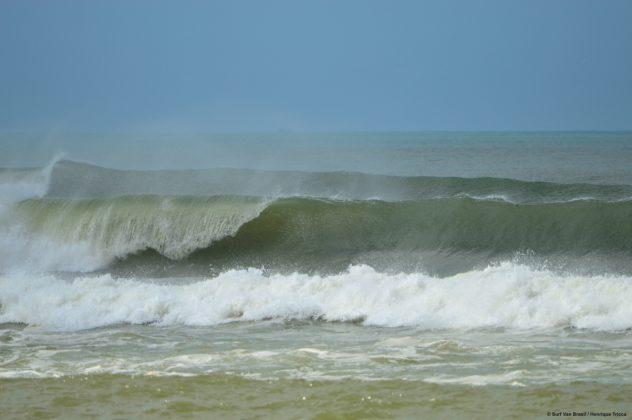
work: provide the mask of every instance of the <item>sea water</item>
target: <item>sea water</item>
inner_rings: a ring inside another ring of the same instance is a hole
[[[577,412],[630,414],[632,387],[632,137],[630,133],[374,133],[312,134],[283,132],[271,134],[158,135],[74,135],[57,139],[5,134],[1,137],[0,204],[0,407],[8,417],[85,415],[119,417],[166,415],[202,417],[415,416],[527,416]]]

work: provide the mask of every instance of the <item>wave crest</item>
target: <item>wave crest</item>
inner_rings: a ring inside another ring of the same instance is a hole
[[[196,249],[207,246],[214,241],[235,234],[241,225],[258,215],[265,206],[265,200],[252,198],[223,197],[191,198],[182,197],[170,198],[150,196],[122,197],[114,199],[72,200],[50,199],[34,199],[22,201],[14,207],[13,215],[30,235],[38,235],[53,239],[61,244],[85,244],[95,253],[111,257],[122,257],[150,247],[170,259],[181,259]]]

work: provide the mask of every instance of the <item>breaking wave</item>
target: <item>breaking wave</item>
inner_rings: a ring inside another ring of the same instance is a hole
[[[39,276],[17,274],[0,276],[0,299],[2,303],[0,322],[23,323],[48,329],[75,330],[125,323],[171,325],[212,325],[229,322],[273,319],[286,320],[315,320],[339,322],[352,322],[378,326],[411,326],[427,329],[465,329],[488,328],[526,329],[541,328],[574,328],[611,331],[618,331],[632,328],[632,278],[611,276],[588,277],[561,275],[508,263],[441,279],[417,273],[384,274],[366,266],[352,266],[347,271],[331,276],[305,275],[299,273],[267,275],[259,269],[229,270],[214,278],[187,284],[158,284],[129,279],[114,279],[108,274],[95,277],[78,277],[69,282],[48,274]]]
[[[526,252],[542,256],[582,256],[599,254],[624,259],[632,250],[632,202],[577,201],[545,204],[516,204],[467,198],[435,199],[400,202],[368,201],[340,201],[300,198],[270,200],[252,197],[219,196],[213,197],[178,197],[135,196],[81,200],[44,198],[24,200],[14,205],[7,213],[19,230],[21,241],[32,245],[43,241],[55,252],[80,248],[89,261],[81,271],[90,271],[117,260],[133,271],[133,264],[156,264],[155,256],[162,256],[168,260],[206,267],[286,266],[293,270],[312,272],[326,266],[344,269],[350,264],[378,264],[380,259],[391,261],[395,258],[402,269],[417,261],[428,252],[461,257],[482,258],[479,265],[486,266],[492,257],[500,259]]]

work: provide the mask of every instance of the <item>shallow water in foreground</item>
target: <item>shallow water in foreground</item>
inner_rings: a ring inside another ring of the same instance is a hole
[[[574,382],[525,388],[493,385],[484,387],[432,384],[420,382],[395,380],[361,381],[350,379],[335,381],[311,381],[286,379],[266,381],[216,374],[191,377],[160,377],[113,375],[96,375],[47,379],[0,379],[0,405],[6,418],[103,417],[116,418],[178,417],[201,418],[386,418],[392,417],[407,418],[433,417],[440,418],[520,418],[547,417],[547,413],[593,413],[597,415],[625,413],[629,416],[629,397],[632,393],[632,385],[619,385],[585,382]]]
[[[545,417],[547,412],[618,412],[630,414],[632,363],[632,334],[561,329],[514,331],[499,329],[425,331],[414,327],[388,328],[316,321],[273,321],[241,322],[202,327],[125,325],[71,332],[49,331],[17,324],[4,324],[0,331],[1,355],[0,402],[5,418],[86,416],[124,418],[164,416],[221,417],[327,418],[410,417],[428,416],[448,418]]]

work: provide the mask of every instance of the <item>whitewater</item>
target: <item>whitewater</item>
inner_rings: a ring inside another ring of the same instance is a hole
[[[349,322],[388,327],[411,326],[427,329],[507,328],[512,329],[557,328],[573,328],[609,331],[622,331],[632,328],[632,280],[628,277],[592,277],[560,276],[544,271],[535,271],[524,266],[505,263],[498,266],[441,279],[419,274],[383,274],[367,266],[352,266],[345,272],[330,276],[312,276],[296,273],[289,275],[266,275],[261,269],[229,270],[212,279],[183,284],[158,284],[129,279],[115,279],[110,275],[79,277],[69,281],[50,275],[11,274],[0,277],[0,294],[3,306],[0,322],[22,323],[54,330],[77,330],[123,324],[141,324],[207,326],[230,322],[271,320],[311,320]]]

